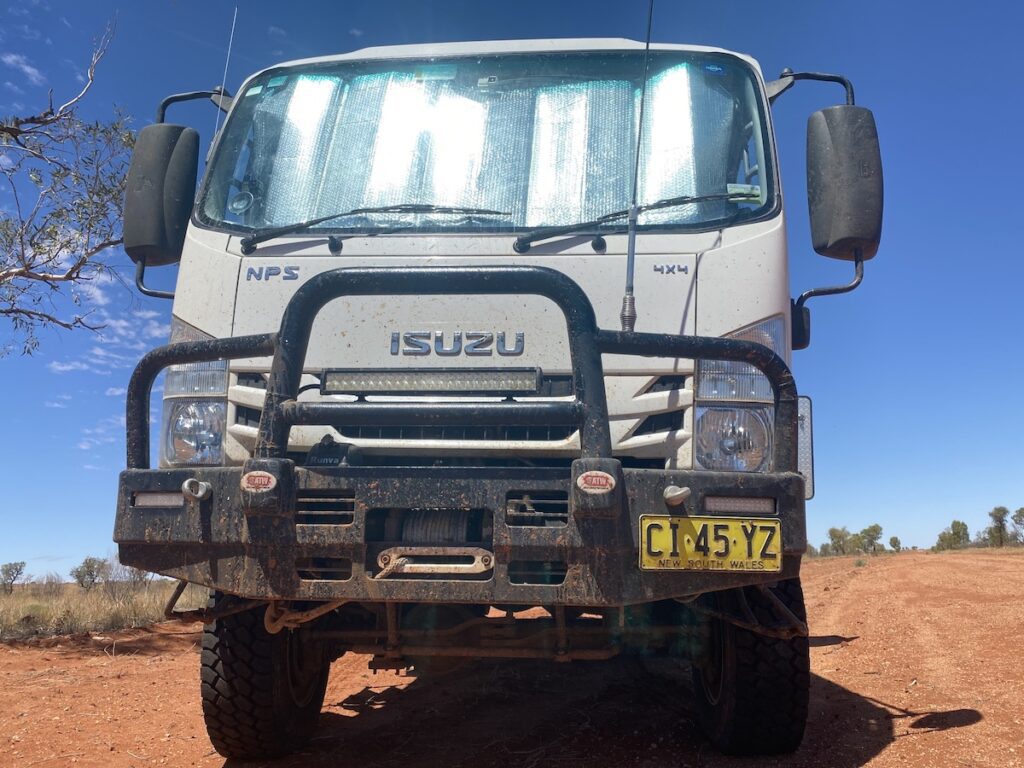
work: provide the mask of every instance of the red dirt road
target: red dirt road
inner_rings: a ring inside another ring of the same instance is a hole
[[[303,754],[271,764],[283,768],[465,766],[475,767],[610,766],[1024,766],[1024,552],[979,552],[936,555],[910,553],[869,559],[863,568],[850,558],[809,561],[803,576],[812,636],[812,713],[803,747],[793,756],[757,761],[723,758],[702,741],[691,720],[689,674],[624,660],[609,664],[480,663],[443,678],[429,680],[369,673],[365,657],[347,655],[335,663],[317,736]],[[197,631],[172,624],[110,637],[54,641],[47,647],[24,645],[0,646],[0,766],[226,766],[206,739],[199,706]]]

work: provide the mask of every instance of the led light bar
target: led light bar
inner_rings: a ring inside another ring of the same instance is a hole
[[[704,505],[707,512],[744,514],[765,515],[773,515],[776,510],[776,503],[774,498],[758,497],[744,497],[706,496]]]
[[[483,369],[380,369],[343,369],[325,370],[321,379],[321,394],[384,395],[402,394],[409,395],[471,395],[504,396],[535,394],[540,391],[541,371],[536,368]]]

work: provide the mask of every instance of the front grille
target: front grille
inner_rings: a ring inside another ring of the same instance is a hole
[[[579,450],[577,424],[550,424],[531,426],[510,423],[501,425],[451,425],[385,424],[353,425],[335,429],[310,425],[292,429],[288,455],[303,464],[306,452],[327,433],[340,442],[350,442],[360,448],[354,463],[395,463],[404,466],[415,461],[450,462],[459,457],[480,462],[499,460],[509,463],[568,458]],[[674,372],[656,376],[618,375],[606,378],[612,445],[616,455],[633,466],[662,466],[667,458],[677,466],[689,466],[693,375],[682,360]],[[234,462],[244,461],[254,448],[267,386],[267,373],[237,372],[228,395],[232,405],[229,454]],[[571,376],[543,376],[542,398],[571,394]],[[300,392],[319,387],[316,375],[303,374]],[[302,400],[309,399],[312,393],[307,391]]]
[[[641,424],[632,432],[633,436],[645,435],[680,430],[683,424],[684,411],[681,410],[672,412],[652,415],[645,418]]]
[[[470,440],[483,441],[561,441],[571,436],[577,429],[572,426],[529,426],[515,425],[483,426],[430,426],[400,425],[398,426],[350,426],[337,428],[344,437],[367,440],[441,440],[464,441]]]
[[[563,441],[576,432],[576,426],[560,425],[532,426],[512,425],[486,426],[429,426],[407,425],[375,426],[339,426],[338,431],[346,438],[365,440],[414,440],[491,441]],[[247,427],[258,427],[262,413],[260,409],[238,405],[235,411],[235,423]]]

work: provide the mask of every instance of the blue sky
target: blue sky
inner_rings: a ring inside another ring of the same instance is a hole
[[[979,530],[993,505],[1023,506],[1020,305],[1024,266],[1016,228],[1021,155],[1013,135],[1024,122],[1020,83],[1022,11],[1011,2],[699,3],[659,0],[655,12],[653,40],[716,45],[754,55],[770,78],[784,67],[846,73],[856,83],[858,102],[875,110],[885,164],[886,215],[881,249],[858,292],[812,301],[813,346],[794,355],[799,390],[814,397],[817,497],[808,504],[809,538],[819,544],[832,524],[858,530],[876,521],[907,545],[929,546],[955,516]],[[123,465],[123,390],[141,352],[165,340],[171,305],[108,283],[87,288],[82,298],[108,326],[101,334],[45,332],[36,356],[0,358],[2,525],[0,561],[25,560],[33,574],[67,570],[86,555],[110,553],[117,473]],[[0,114],[38,109],[52,87],[58,100],[75,92],[94,43],[108,21],[117,17],[117,34],[83,109],[86,116],[106,116],[115,103],[134,116],[136,129],[150,122],[158,100],[170,93],[208,87],[221,81],[233,2],[61,2],[49,0],[0,6]],[[241,3],[227,85],[233,93],[249,72],[281,60],[387,44],[500,38],[618,36],[643,39],[647,2],[519,0],[513,3],[442,0],[349,2]],[[775,118],[789,219],[792,292],[848,281],[849,265],[818,257],[809,247],[804,176],[804,140],[807,115],[841,98],[837,86],[801,84],[776,103]],[[172,119],[194,125],[208,141],[214,127],[215,111],[205,104],[177,107]],[[157,285],[173,286],[173,268],[151,273]]]

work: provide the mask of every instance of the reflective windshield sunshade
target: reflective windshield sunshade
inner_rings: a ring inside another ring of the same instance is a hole
[[[644,63],[642,50],[477,55],[470,57],[331,62],[275,69],[254,78],[243,91],[216,148],[199,209],[200,221],[248,233],[362,208],[410,204],[482,208],[510,213],[508,217],[442,216],[423,211],[383,212],[345,217],[318,225],[323,229],[382,230],[397,227],[433,231],[502,230],[564,225],[593,219],[629,205]],[[745,200],[723,198],[642,213],[640,224],[699,228],[771,207],[773,185],[763,104],[753,71],[742,59],[726,54],[655,50],[651,53],[640,162],[640,205],[678,196],[724,195],[740,186],[760,193]]]

